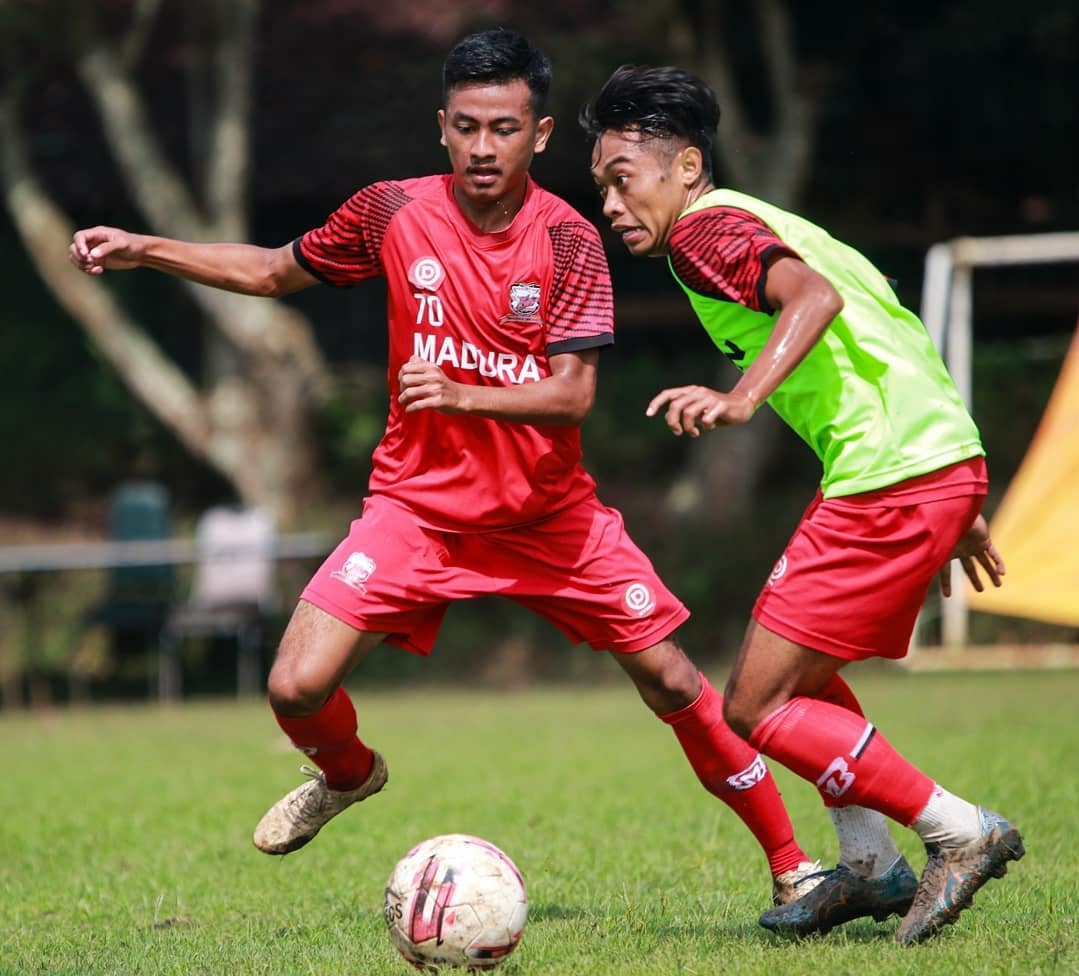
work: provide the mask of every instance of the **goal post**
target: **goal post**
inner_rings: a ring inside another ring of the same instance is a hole
[[[1079,262],[1079,232],[1052,233],[987,237],[962,237],[932,245],[926,254],[921,311],[921,318],[953,377],[969,410],[972,402],[973,274],[975,268]],[[969,610],[965,586],[955,586],[949,599],[941,601],[941,644],[947,649],[958,649],[967,645]]]

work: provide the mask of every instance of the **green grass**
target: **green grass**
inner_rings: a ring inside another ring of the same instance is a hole
[[[374,976],[412,972],[391,947],[381,915],[382,887],[394,863],[414,842],[432,834],[459,831],[483,835],[508,850],[528,881],[532,912],[521,946],[499,971],[506,976],[733,974],[764,976],[811,974],[1073,974],[1079,972],[1079,860],[1072,830],[1078,812],[1079,672],[928,676],[872,668],[849,675],[872,717],[893,743],[951,790],[1003,811],[1023,828],[1029,854],[1002,880],[991,883],[957,925],[923,947],[900,947],[890,937],[897,923],[855,922],[800,945],[777,940],[755,924],[771,893],[766,863],[743,825],[699,788],[669,731],[648,714],[627,683],[605,688],[471,694],[437,688],[355,695],[365,737],[388,757],[392,779],[384,792],[331,824],[309,848],[285,858],[265,858],[250,845],[251,827],[269,804],[298,781],[298,761],[260,703],[198,702],[179,707],[102,707],[0,716],[3,804],[0,819],[0,974],[154,974]],[[834,836],[814,790],[779,769],[779,778],[804,846],[827,862],[835,857]],[[899,845],[919,870],[924,859],[913,833],[896,829]]]

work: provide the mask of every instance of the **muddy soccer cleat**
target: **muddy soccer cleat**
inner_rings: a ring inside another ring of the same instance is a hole
[[[976,841],[956,847],[945,847],[938,844],[926,844],[928,858],[913,904],[896,933],[896,940],[906,945],[921,942],[935,936],[944,926],[955,923],[961,912],[973,903],[974,894],[991,879],[1006,875],[1008,861],[1019,861],[1025,854],[1022,838],[1017,828],[998,814],[980,807],[982,834]]]
[[[373,751],[373,765],[367,779],[356,789],[339,791],[328,788],[323,773],[306,765],[300,768],[310,779],[289,793],[271,807],[255,828],[253,842],[257,848],[267,854],[280,855],[295,851],[309,843],[331,819],[353,804],[381,790],[388,778],[387,767],[381,755]]]
[[[772,896],[773,905],[783,905],[796,901],[804,896],[819,884],[827,872],[823,872],[819,861],[811,862],[806,861],[800,863],[797,868],[774,876]]]
[[[797,900],[766,911],[759,917],[759,924],[769,930],[783,935],[803,937],[816,933],[826,934],[835,927],[860,917],[871,917],[877,921],[883,921],[891,915],[904,915],[910,907],[918,886],[918,879],[906,860],[900,857],[887,872],[877,878],[865,878],[840,863],[834,870],[820,872],[818,881],[812,889]]]

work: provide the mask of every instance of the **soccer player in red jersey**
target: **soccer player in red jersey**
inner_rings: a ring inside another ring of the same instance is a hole
[[[889,284],[864,256],[798,215],[712,183],[711,148],[720,113],[714,95],[700,80],[677,68],[624,66],[613,74],[579,119],[595,141],[591,168],[612,227],[635,256],[664,256],[711,340],[745,373],[729,393],[694,385],[664,390],[652,399],[645,413],[664,416],[673,433],[699,437],[701,430],[749,422],[765,399],[822,461],[822,485],[758,598],[727,689],[724,713],[731,726],[751,744],[815,785],[832,815],[840,844],[839,864],[802,898],[763,913],[762,926],[798,935],[824,932],[855,917],[905,915],[895,935],[903,943],[921,942],[956,920],[982,886],[1025,853],[1020,833],[1007,819],[950,793],[896,752],[866,717],[838,672],[848,661],[905,655],[918,612],[936,575],[948,596],[950,559],[958,558],[975,587],[982,589],[980,570],[998,587],[1005,569],[980,513],[988,482],[979,433],[921,322],[898,302]],[[928,859],[920,883],[890,837],[885,816],[913,829],[926,844]]]
[[[650,708],[672,728],[700,782],[744,819],[768,857],[777,903],[799,896],[816,868],[798,845],[774,780],[756,751],[726,727],[720,696],[682,651],[672,635],[689,614],[625,532],[621,515],[597,501],[594,482],[582,465],[579,427],[593,405],[599,350],[613,342],[613,302],[607,265],[597,230],[566,203],[539,187],[528,175],[533,155],[546,147],[554,121],[542,113],[552,74],[546,57],[513,31],[491,31],[469,36],[451,51],[444,66],[444,101],[437,121],[452,173],[369,185],[344,202],[323,224],[277,250],[238,244],[187,243],[102,227],[77,231],[69,253],[74,264],[89,274],[141,266],[248,295],[279,296],[322,282],[340,287],[380,275],[388,281],[389,411],[360,518],[306,586],[280,644],[268,681],[269,703],[282,730],[320,769],[271,808],[255,829],[254,844],[268,854],[285,854],[306,845],[334,815],[380,790],[388,777],[384,758],[358,737],[356,712],[341,683],[361,659],[383,640],[421,655],[430,653],[447,607],[457,600],[498,593],[544,616],[572,640],[612,653]]]

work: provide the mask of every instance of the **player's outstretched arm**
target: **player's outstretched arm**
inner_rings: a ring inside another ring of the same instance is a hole
[[[316,283],[317,279],[299,265],[289,244],[279,248],[267,248],[247,244],[186,242],[157,236],[136,234],[114,227],[98,226],[76,231],[69,249],[69,258],[75,267],[91,275],[100,275],[106,270],[124,270],[140,267],[147,267],[206,285],[243,294],[270,297],[284,295]]]
[[[950,558],[938,575],[941,591],[944,597],[951,596],[951,560],[958,559],[967,577],[978,592],[984,591],[985,585],[979,574],[979,565],[995,587],[1000,587],[1006,571],[1005,565],[990,536],[986,520],[980,515],[958,542]]]

